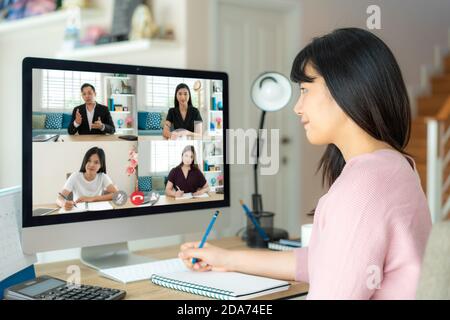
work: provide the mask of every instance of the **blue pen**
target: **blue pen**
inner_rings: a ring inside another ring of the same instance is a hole
[[[198,248],[203,248],[204,245],[211,230],[220,212],[220,211],[217,210],[213,216],[211,221],[210,222],[204,235]],[[193,258],[192,260],[192,264],[195,264],[198,260],[197,258]]]
[[[243,202],[244,201],[240,200],[240,204],[241,204],[245,212],[255,226],[258,232],[263,239],[265,241],[269,241],[270,239],[266,232],[264,230],[259,224],[252,212],[249,209]]]

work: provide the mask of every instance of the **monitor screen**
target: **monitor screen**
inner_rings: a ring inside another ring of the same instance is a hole
[[[180,211],[229,206],[228,166],[226,162],[226,130],[228,126],[228,79],[226,73],[206,71],[173,69],[35,58],[25,58],[23,64],[23,198],[24,226],[36,226]]]

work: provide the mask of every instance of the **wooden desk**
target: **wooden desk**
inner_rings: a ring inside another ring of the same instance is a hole
[[[135,300],[185,300],[190,299],[203,300],[208,298],[162,287],[153,284],[148,280],[141,281],[127,284],[118,283],[107,278],[101,277],[97,274],[97,271],[84,265],[78,260],[72,260],[63,262],[44,264],[36,264],[35,268],[37,276],[44,275],[50,275],[65,280],[70,276],[66,271],[68,267],[74,265],[79,267],[81,272],[81,283],[83,284],[107,287],[121,289],[127,291],[126,299]],[[266,300],[279,299],[303,295],[307,293],[309,287],[308,284],[299,282],[291,282],[291,286],[288,290],[264,296],[258,297],[257,300],[268,299]],[[137,254],[158,259],[168,259],[177,257],[179,250],[179,245],[134,252]],[[240,238],[236,237],[232,237],[219,240],[210,240],[212,244],[229,249],[239,249],[241,250],[248,249]],[[268,249],[259,249],[263,251]]]
[[[181,204],[199,202],[217,201],[224,200],[224,194],[218,194],[214,192],[209,192],[209,198],[199,198],[185,199],[177,200],[173,197],[161,195],[159,201],[152,206],[154,206]],[[137,206],[131,203],[132,202],[128,199],[126,204],[122,206],[116,206],[112,201],[108,201],[114,209],[122,209],[135,208],[139,206]],[[48,208],[55,209],[59,207],[54,203],[50,203],[48,204],[39,204],[33,205],[33,209],[42,208]],[[49,215],[53,215],[60,214],[58,210],[50,213]],[[145,204],[138,207],[145,207],[150,206]],[[62,214],[66,214],[71,212],[61,213]]]
[[[122,134],[114,133],[116,134],[83,135],[75,134],[77,135],[60,135],[55,142],[80,142],[103,141],[131,141],[129,140],[121,139],[118,137],[127,134]],[[190,137],[182,138],[171,140],[165,138],[161,135],[150,136],[144,135],[140,135],[132,134],[137,136],[139,141],[200,141],[208,141],[212,138],[205,134],[204,137],[194,138]],[[34,142],[37,143],[43,143],[41,142]],[[52,140],[48,142],[53,142]]]
[[[168,139],[162,136],[162,134],[160,135],[139,135],[138,137],[139,141],[172,141],[170,142],[177,141],[202,141],[207,139],[207,138],[206,134],[204,137],[181,137],[177,139]]]
[[[57,141],[55,142],[81,142],[102,141],[126,141],[128,140],[121,139],[118,137],[122,135],[120,134],[114,134],[108,135],[104,134],[106,135],[60,135]]]
[[[153,205],[155,206],[166,205],[181,204],[199,202],[217,201],[224,200],[224,194],[218,194],[214,192],[209,192],[209,197],[207,198],[197,198],[185,199],[175,200],[175,198],[170,196],[162,195],[161,195],[159,200]],[[127,203],[125,205],[121,206],[117,206],[112,203],[113,207],[118,208],[116,209],[125,208],[135,208],[136,206],[132,204],[130,200],[128,199]],[[145,204],[141,206],[144,207],[149,206]]]

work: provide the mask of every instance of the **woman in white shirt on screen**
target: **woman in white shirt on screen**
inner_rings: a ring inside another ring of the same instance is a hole
[[[109,176],[106,173],[106,159],[104,150],[97,147],[93,147],[86,152],[81,166],[79,172],[72,173],[66,182],[61,193],[66,199],[72,191],[73,193],[73,200],[65,200],[60,194],[56,200],[58,205],[68,211],[73,209],[75,203],[84,202],[110,201],[117,190]],[[103,195],[105,189],[107,194]]]

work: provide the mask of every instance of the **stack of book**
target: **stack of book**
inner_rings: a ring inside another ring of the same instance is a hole
[[[268,244],[268,248],[272,250],[279,251],[291,251],[297,248],[301,248],[301,242],[299,239],[293,240],[283,239],[279,239],[281,240],[270,242]]]

